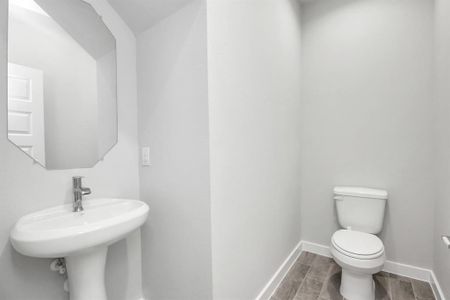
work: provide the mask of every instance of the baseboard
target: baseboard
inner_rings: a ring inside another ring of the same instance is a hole
[[[446,299],[438,281],[433,271],[431,271],[430,278],[429,280],[435,296],[436,300],[446,300]]]
[[[260,293],[255,300],[267,300],[271,297],[296,260],[302,252],[309,252],[327,257],[331,257],[331,254],[329,246],[319,244],[306,241],[300,241],[296,247],[292,251],[283,263],[278,269]],[[385,265],[383,270],[390,273],[429,282],[432,287],[434,293],[437,300],[446,300],[438,281],[433,271],[431,270],[404,264],[390,261],[386,261]]]
[[[281,282],[302,252],[301,242],[299,242],[294,248],[269,281],[264,287],[255,300],[265,300],[269,299],[276,290]]]
[[[301,246],[302,252],[309,252],[323,256],[330,257],[331,257],[331,254],[329,246],[327,246],[315,243],[305,241],[301,241]]]
[[[390,261],[386,261],[384,265],[383,271],[390,273],[399,275],[419,280],[424,281],[428,281],[430,280],[430,276],[431,270],[404,264]]]

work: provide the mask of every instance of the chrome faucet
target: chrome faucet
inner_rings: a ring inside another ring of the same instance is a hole
[[[73,192],[74,196],[73,211],[76,212],[80,212],[84,210],[82,204],[83,196],[91,194],[91,189],[82,187],[82,177],[76,176],[78,177],[73,177]]]

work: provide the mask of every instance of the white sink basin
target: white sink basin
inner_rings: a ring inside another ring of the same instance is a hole
[[[50,258],[68,256],[73,253],[103,244],[108,245],[115,242],[142,225],[147,218],[149,209],[147,204],[136,200],[114,199],[97,199],[93,200],[84,200],[84,212],[72,212],[72,204],[58,206],[27,215],[19,219],[11,233],[11,240],[14,247],[18,252],[28,256]]]
[[[109,245],[121,239],[144,224],[148,216],[149,208],[147,204],[138,200],[115,199],[97,199],[93,200],[84,200],[84,212],[72,212],[72,204],[63,205],[33,213],[20,218],[11,233],[11,240],[14,247],[18,252],[28,256],[44,258],[52,258],[65,257],[67,266],[70,289],[70,298],[78,300],[91,299],[107,299],[104,284],[104,271],[107,249]]]

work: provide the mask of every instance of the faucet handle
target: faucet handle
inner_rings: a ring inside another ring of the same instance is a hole
[[[90,195],[92,192],[90,188],[83,188],[82,187],[81,192],[83,196],[87,195]]]

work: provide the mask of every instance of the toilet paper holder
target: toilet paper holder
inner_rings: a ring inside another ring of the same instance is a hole
[[[441,238],[443,242],[449,250],[450,248],[450,236],[442,235]]]

